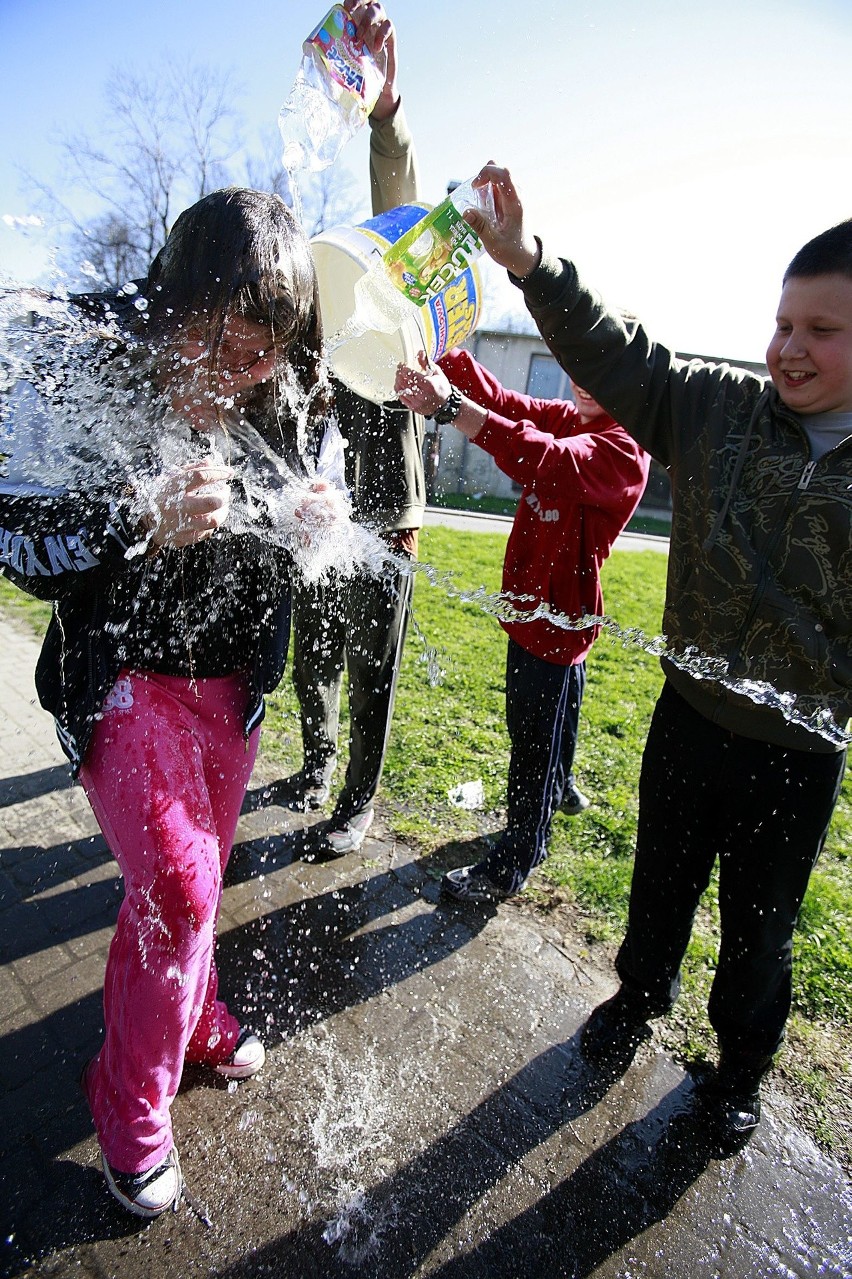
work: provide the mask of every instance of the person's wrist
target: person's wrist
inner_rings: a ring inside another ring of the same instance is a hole
[[[432,419],[439,425],[445,425],[453,423],[458,416],[463,406],[463,398],[457,388],[451,387],[447,397],[432,414]]]
[[[522,244],[513,255],[511,261],[508,265],[508,270],[518,281],[522,282],[529,278],[541,263],[542,255],[542,248],[541,243],[536,236],[531,242]]]
[[[373,107],[369,118],[376,123],[382,123],[393,118],[399,108],[401,101],[401,96],[395,88],[391,91],[383,90]]]

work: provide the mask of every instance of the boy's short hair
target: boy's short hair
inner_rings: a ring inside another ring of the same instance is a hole
[[[852,278],[852,217],[823,232],[805,244],[796,254],[790,263],[784,275],[784,283],[791,278],[811,277],[833,274],[841,274]]]

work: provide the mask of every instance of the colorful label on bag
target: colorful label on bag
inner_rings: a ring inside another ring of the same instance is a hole
[[[364,62],[371,56],[365,45],[355,40],[356,27],[340,4],[335,6],[305,41],[305,46],[313,46],[320,56],[328,71],[330,78],[349,93],[371,107],[374,102],[367,103],[368,86]]]
[[[435,361],[448,351],[458,346],[474,331],[479,314],[481,286],[475,266],[467,264],[449,285],[444,285],[430,298],[424,298],[422,317],[427,354]],[[372,243],[385,262],[389,253],[411,232],[418,234],[431,211],[428,205],[418,203],[398,207],[380,214],[358,226],[357,233]]]
[[[413,303],[421,307],[437,296],[462,275],[483,251],[482,242],[448,198],[412,228],[384,255],[386,269],[395,286]]]

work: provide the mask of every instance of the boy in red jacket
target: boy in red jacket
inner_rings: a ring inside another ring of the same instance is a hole
[[[453,351],[433,366],[421,352],[419,369],[400,366],[395,390],[408,408],[453,426],[492,455],[501,470],[523,486],[504,560],[503,591],[520,620],[500,620],[507,635],[506,710],[511,749],[507,797],[507,829],[483,861],[447,873],[441,882],[444,894],[466,901],[499,901],[522,890],[534,868],[544,861],[553,811],[567,798],[575,812],[584,806],[573,785],[572,769],[585,676],[585,658],[600,629],[582,620],[603,614],[600,567],[638,504],[647,480],[649,459],[640,447],[588,395],[576,388],[577,406],[565,401],[535,399],[505,388],[466,351]]]

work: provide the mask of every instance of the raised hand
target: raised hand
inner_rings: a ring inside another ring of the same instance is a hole
[[[168,473],[162,477],[150,497],[153,510],[147,521],[147,527],[151,530],[151,543],[157,547],[185,547],[210,537],[226,522],[230,509],[231,496],[228,481],[234,473],[230,467],[212,463],[193,463]]]
[[[418,367],[400,364],[397,369],[394,389],[401,403],[413,411],[429,417],[446,402],[452,389],[451,384],[443,370],[430,362],[425,352],[421,350],[418,354]]]
[[[514,186],[509,170],[489,161],[481,170],[472,183],[477,189],[492,183],[495,214],[493,220],[478,209],[465,210],[463,215],[468,223],[479,236],[486,250],[493,260],[521,278],[530,274],[540,262],[541,252],[538,242],[525,226],[522,203]]]
[[[356,37],[367,47],[380,68],[385,67],[385,84],[371,114],[377,121],[387,119],[395,113],[400,97],[397,82],[397,70],[398,66],[395,28],[379,0],[343,0],[343,6],[356,27]]]
[[[349,509],[347,500],[341,491],[324,479],[315,479],[294,510],[298,523],[297,530],[299,539],[304,546],[312,546],[331,528],[349,520]]]

